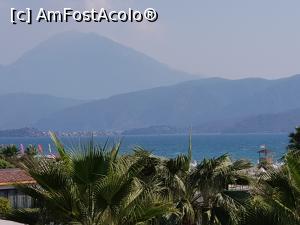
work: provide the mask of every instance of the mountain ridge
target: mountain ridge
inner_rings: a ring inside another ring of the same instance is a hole
[[[217,132],[246,118],[262,114],[270,114],[279,113],[300,107],[300,94],[297,90],[300,85],[300,76],[298,75],[289,78],[277,80],[253,79],[230,80],[215,78],[210,78],[185,82],[176,85],[161,87],[114,96],[106,99],[96,100],[58,112],[36,123],[37,128],[45,129],[49,126],[57,129],[84,130],[95,130],[99,129],[112,130],[126,130],[154,126],[187,127],[191,126],[196,127],[206,127],[206,130]]]
[[[168,66],[142,53],[130,48],[124,46],[107,38],[91,33],[66,32],[59,35],[54,36],[27,52],[13,63],[0,70],[0,82],[8,84],[0,90],[0,94],[5,94],[9,92],[25,92],[28,90],[36,94],[42,94],[57,95],[63,97],[82,99],[94,99],[107,97],[118,94],[146,89],[159,86],[175,84],[182,81],[198,78],[196,76],[183,72],[172,69]]]
[[[0,95],[0,104],[1,108],[0,113],[0,130],[7,129],[11,129],[24,127],[29,126],[33,124],[38,120],[44,117],[46,117],[55,112],[76,105],[83,103],[84,101],[80,100],[70,99],[57,97],[46,95],[41,95],[25,93],[11,93],[13,94]]]
[[[300,126],[300,108],[299,108],[279,113],[271,114],[264,114],[250,117],[240,121],[235,124],[224,129],[223,132],[228,133],[253,133],[257,132],[266,133],[277,132],[275,133],[287,132],[291,132],[295,127]]]

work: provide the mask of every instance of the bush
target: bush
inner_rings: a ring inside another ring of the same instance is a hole
[[[35,224],[51,224],[50,221],[39,221],[41,214],[42,213],[40,209],[28,209],[24,208],[26,209],[15,209],[11,211],[12,212],[7,215],[6,219],[9,220],[24,224],[30,224],[28,225]],[[41,218],[44,219],[44,218],[45,217]]]
[[[16,146],[14,145],[10,145],[8,146],[2,147],[0,150],[0,154],[4,156],[6,158],[12,157],[17,155],[18,150]]]
[[[37,150],[36,146],[33,145],[29,145],[26,149],[25,151],[26,155],[30,156],[34,156],[38,154],[38,150]]]
[[[295,132],[290,134],[289,136],[290,140],[290,145],[289,143],[288,149],[296,151],[298,151],[296,150],[300,151],[300,127],[297,127],[295,130]]]
[[[0,198],[0,218],[4,218],[5,216],[11,212],[12,208],[10,203],[8,199],[1,197]]]
[[[0,159],[0,169],[14,168],[14,166],[10,163],[4,160],[5,159]]]

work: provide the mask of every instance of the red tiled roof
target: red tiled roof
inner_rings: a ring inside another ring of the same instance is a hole
[[[17,184],[26,184],[35,183],[35,180],[31,177],[25,173],[26,172],[20,169],[0,169],[0,186],[12,185]]]

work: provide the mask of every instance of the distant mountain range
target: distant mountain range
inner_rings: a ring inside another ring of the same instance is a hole
[[[30,94],[18,93],[16,94],[9,94],[0,96],[0,129],[20,128],[33,125],[37,121],[45,117],[49,116],[55,112],[62,110],[66,108],[84,103],[84,101],[64,98],[55,97],[47,95],[38,95]]]
[[[191,125],[195,133],[237,132],[286,132],[292,130],[294,126],[300,125],[300,75],[274,80],[269,80],[257,78],[234,80],[218,78],[204,78],[174,70],[144,54],[119,44],[113,41],[95,34],[68,32],[51,38],[25,54],[13,64],[6,66],[0,66],[0,130],[27,127],[33,127],[43,130],[74,131],[103,131],[124,132],[124,134],[142,133],[149,134],[160,133],[164,134],[186,132]]]
[[[289,78],[274,80],[268,80],[255,78],[251,79],[229,80],[218,78],[203,79],[199,80],[184,82],[177,85],[162,87],[118,95],[106,99],[98,100],[71,107],[55,113],[37,122],[35,126],[40,129],[75,130],[123,130],[161,126],[168,126],[180,130],[193,125],[193,131],[202,133],[213,132],[279,132],[288,131],[300,124],[299,114],[300,102],[300,74]],[[260,122],[264,117],[264,123]]]
[[[196,76],[174,70],[163,64],[144,54],[105,38],[92,33],[86,33],[68,32],[56,36],[42,43],[26,53],[14,63],[4,67],[0,67],[0,84],[6,84],[0,87],[0,94],[20,92],[55,95],[62,97],[82,99],[98,99],[118,94],[151,88],[159,86],[175,84],[179,82],[198,78]]]
[[[222,132],[239,133],[253,133],[262,132],[266,133],[277,132],[289,132],[293,130],[296,126],[300,126],[300,108],[296,109],[285,112],[273,114],[264,114],[247,118],[238,122],[231,126],[226,127]]]

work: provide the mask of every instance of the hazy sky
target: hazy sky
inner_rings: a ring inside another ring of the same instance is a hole
[[[31,0],[22,1],[18,0],[0,0],[0,64],[7,64],[12,62],[29,49],[46,39],[57,33],[69,30],[75,30],[87,32],[95,32],[145,53],[177,69],[209,76],[221,76],[230,78],[260,76],[271,78],[286,76],[293,74],[300,73],[300,0],[253,0],[249,1],[233,0],[190,0],[186,1],[172,0],[57,0],[45,0],[41,1]],[[52,24],[14,25],[10,24],[10,8],[13,7],[21,9],[26,7],[35,8],[45,7],[50,10],[57,10],[63,7],[71,7],[75,9],[80,9],[96,7],[101,9],[102,5],[114,9],[125,9],[129,7],[139,9],[154,7],[159,13],[159,21],[152,24],[147,23],[137,24]]]

